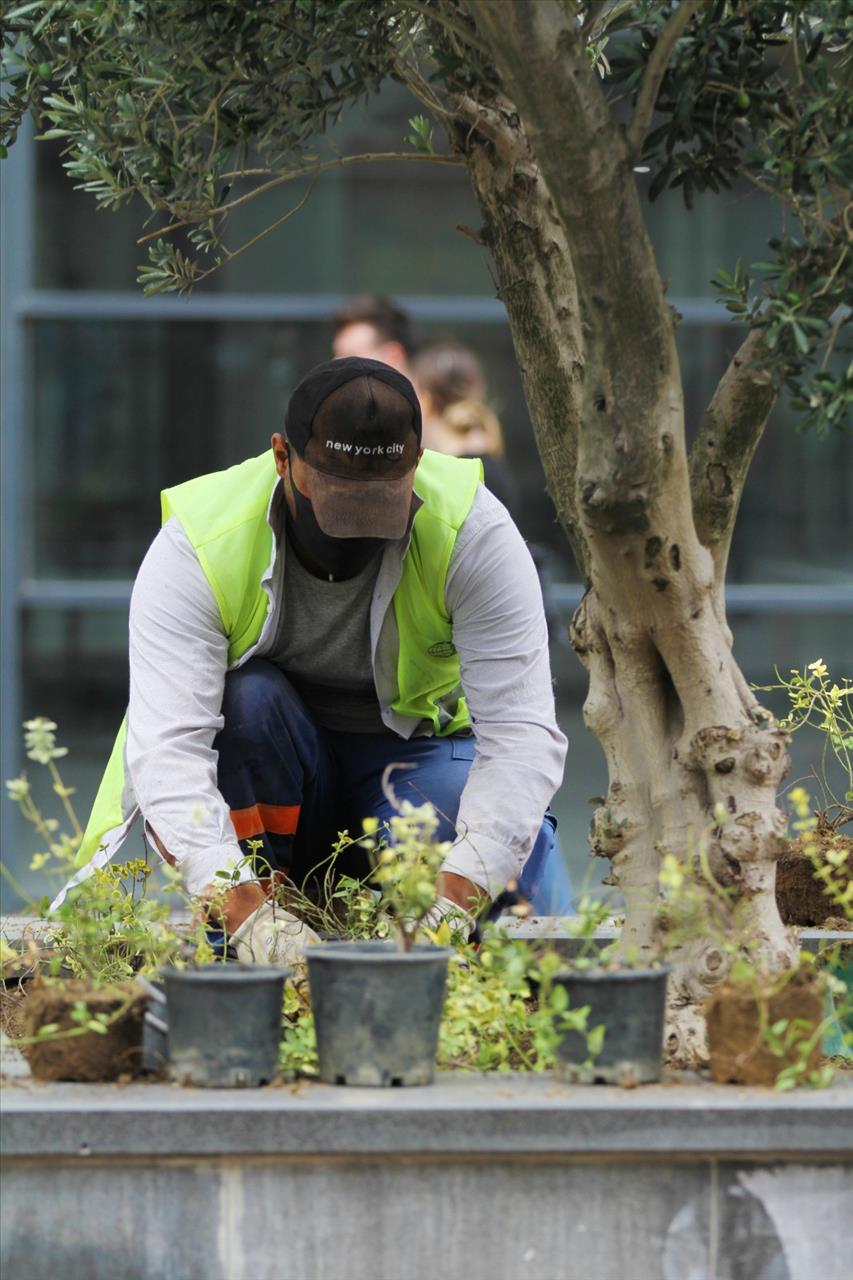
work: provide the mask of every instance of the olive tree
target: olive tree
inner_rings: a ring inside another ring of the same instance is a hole
[[[140,194],[150,207],[145,291],[187,291],[243,246],[230,241],[231,213],[264,192],[283,191],[278,226],[302,203],[327,167],[368,162],[372,156],[322,153],[324,134],[348,109],[391,77],[411,90],[414,114],[400,162],[466,165],[482,214],[482,227],[467,232],[488,250],[507,314],[549,492],[587,588],[570,630],[574,648],[590,677],[584,717],[606,752],[610,789],[594,820],[592,841],[627,898],[625,937],[643,952],[656,943],[659,860],[708,831],[713,874],[746,904],[768,968],[788,964],[794,947],[775,909],[775,866],[787,824],[776,793],[789,761],[785,735],[758,702],[737,666],[725,611],[724,582],[732,531],[751,459],[777,396],[789,394],[807,426],[824,432],[847,422],[853,378],[843,367],[851,276],[851,16],[842,0],[333,0],[40,0],[6,9],[7,94],[2,103],[4,137],[10,143],[23,112],[34,111],[46,138],[62,138],[69,176],[108,208]],[[743,322],[742,344],[722,376],[688,451],[675,332],[679,317],[669,304],[644,222],[636,171],[650,171],[651,196],[679,187],[688,212],[695,193],[751,184],[779,203],[784,229],[752,273],[733,261],[718,281],[723,302]],[[681,954],[674,976],[670,1048],[683,1061],[703,1052],[699,1001],[722,975],[723,958],[711,943],[699,938]]]

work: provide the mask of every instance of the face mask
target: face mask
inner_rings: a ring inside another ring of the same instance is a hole
[[[288,506],[287,515],[289,536],[306,568],[332,580],[344,580],[354,577],[388,542],[384,538],[336,538],[325,533],[317,522],[312,503],[294,484],[291,477],[289,488],[294,500],[296,512],[295,519]]]

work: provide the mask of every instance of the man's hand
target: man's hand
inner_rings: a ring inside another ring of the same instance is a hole
[[[450,872],[441,872],[437,880],[436,898],[433,906],[422,921],[427,928],[434,931],[438,929],[443,921],[447,921],[452,935],[462,934],[466,941],[474,930],[478,916],[489,901],[484,890],[463,876]]]
[[[222,896],[220,914],[228,934],[234,934],[248,918],[267,898],[266,890],[256,882],[247,882],[230,889]]]
[[[302,987],[307,981],[305,958],[306,947],[320,942],[318,935],[302,920],[268,900],[248,916],[230,939],[239,962],[289,967],[291,979],[297,987]]]
[[[441,872],[437,878],[436,891],[437,896],[446,898],[459,906],[476,918],[487,904],[488,896],[483,888],[466,878],[454,872]]]
[[[220,886],[213,884],[200,895],[201,909],[207,918],[223,924],[229,934],[235,932],[240,926],[266,899],[268,893],[258,882],[245,882],[222,894]],[[146,823],[146,830],[164,861],[172,867],[176,866],[176,859],[166,848],[152,827]]]
[[[477,924],[474,917],[466,910],[445,896],[439,895],[421,922],[422,927],[435,934],[446,922],[450,932],[450,938],[455,942],[468,940]]]

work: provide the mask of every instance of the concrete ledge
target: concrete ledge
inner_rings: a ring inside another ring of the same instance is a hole
[[[453,1074],[423,1089],[343,1089],[310,1083],[248,1091],[201,1091],[154,1083],[124,1086],[42,1085],[18,1075],[2,1090],[0,1274],[30,1280],[379,1280],[742,1280],[848,1280],[853,1192],[853,1073],[842,1073],[831,1090],[785,1092],[717,1086],[685,1075],[636,1090],[566,1086],[547,1076]],[[517,936],[562,935],[563,921],[545,919],[516,925]]]
[[[678,1080],[633,1091],[560,1086],[548,1078],[451,1076],[430,1088],[403,1090],[338,1089],[311,1084],[255,1091],[204,1092],[161,1086],[11,1085],[4,1093],[1,1274],[34,1280],[401,1280],[653,1280],[847,1280],[853,1183],[853,1084],[783,1095]]]
[[[133,1157],[397,1155],[537,1155],[611,1158],[622,1155],[663,1157],[669,1162],[709,1155],[772,1159],[809,1155],[827,1159],[847,1158],[853,1150],[853,1074],[827,1090],[785,1092],[722,1086],[680,1078],[634,1090],[563,1085],[546,1076],[452,1074],[443,1075],[433,1087],[392,1090],[339,1088],[308,1082],[259,1090],[195,1090],[159,1084],[119,1086],[15,1083],[4,1089],[1,1149],[5,1157]]]

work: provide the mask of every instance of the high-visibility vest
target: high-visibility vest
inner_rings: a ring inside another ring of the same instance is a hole
[[[457,534],[469,513],[483,473],[478,459],[458,459],[426,450],[418,466],[414,488],[422,503],[414,518],[400,578],[392,599],[398,640],[397,695],[390,707],[397,715],[431,723],[436,736],[446,736],[470,725],[445,597],[446,576]],[[267,519],[276,473],[272,450],[227,469],[199,477],[162,492],[162,522],[176,517],[194,549],[217,602],[228,645],[229,670],[243,664],[255,651],[273,601],[262,583],[275,554],[274,534]],[[108,861],[123,841],[138,811],[125,767],[126,718],[121,726],[76,857],[79,868]]]

